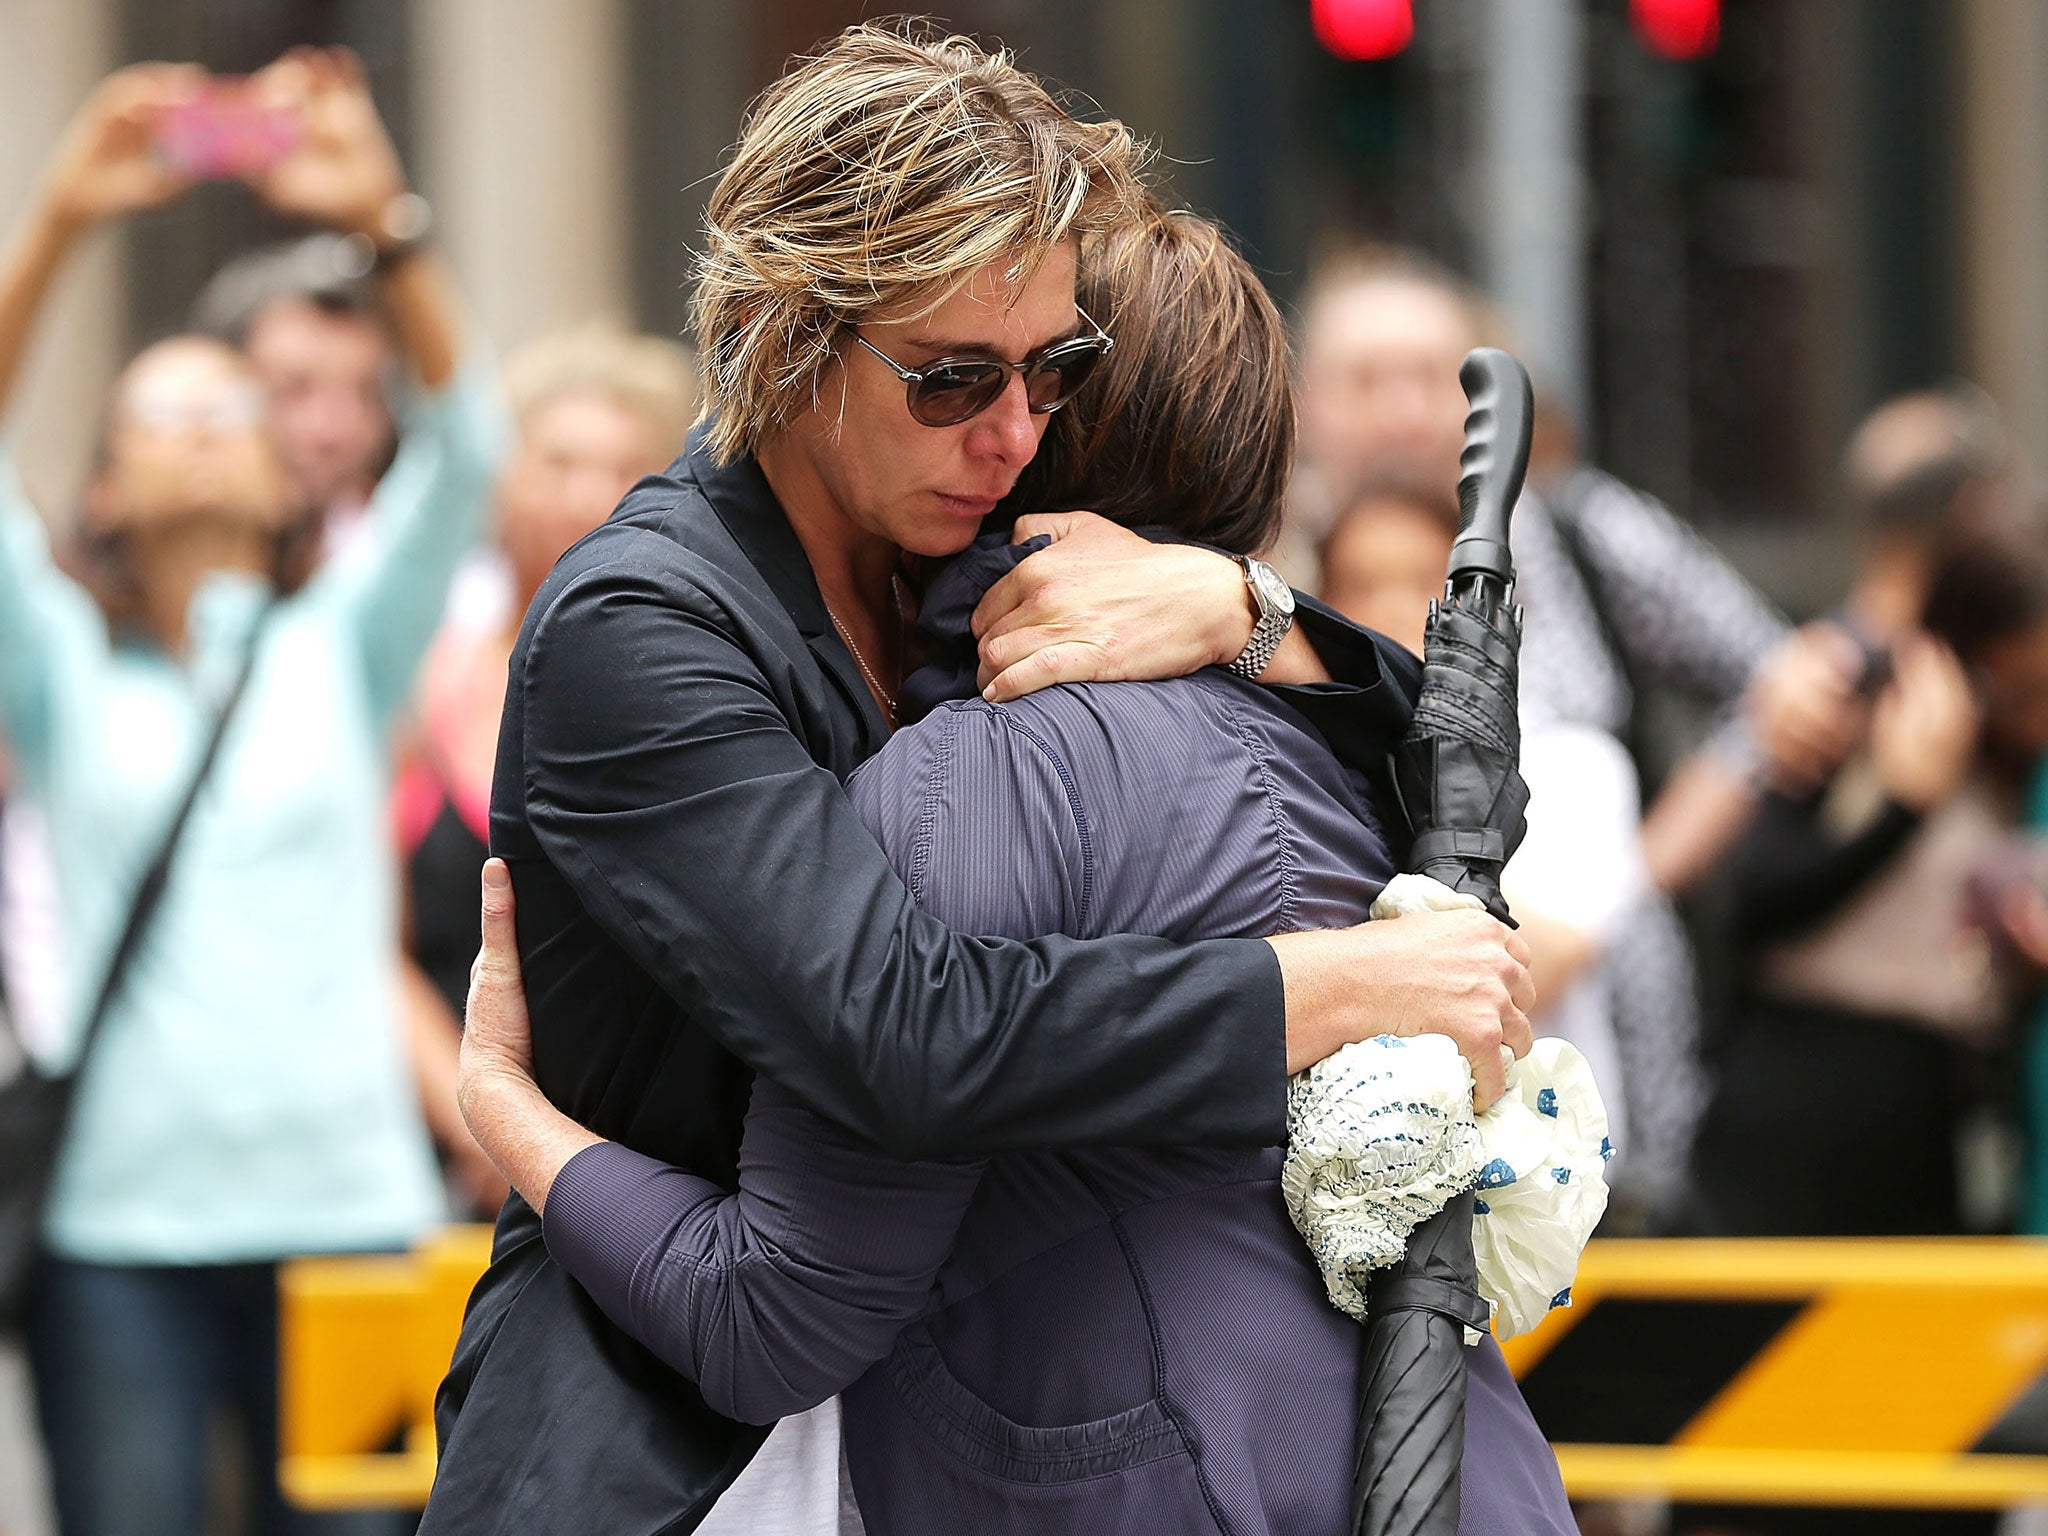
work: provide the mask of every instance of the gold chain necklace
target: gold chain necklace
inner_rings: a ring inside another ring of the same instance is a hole
[[[861,674],[882,704],[887,723],[893,731],[898,721],[898,706],[896,697],[883,687],[876,672],[872,669],[850,631],[827,601],[826,606],[829,618],[854,659]],[[904,617],[904,601],[899,577],[891,573],[891,594],[898,618],[899,644],[899,686]]]

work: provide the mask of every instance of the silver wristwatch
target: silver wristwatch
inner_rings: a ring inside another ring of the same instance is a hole
[[[1251,637],[1242,652],[1228,664],[1228,670],[1246,679],[1256,679],[1267,667],[1292,626],[1295,613],[1294,595],[1288,584],[1272,566],[1249,556],[1236,556],[1259,616]]]

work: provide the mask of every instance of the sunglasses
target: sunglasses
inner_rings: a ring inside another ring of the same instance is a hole
[[[906,368],[853,331],[854,339],[896,373],[907,385],[907,406],[914,420],[931,427],[946,427],[965,422],[988,408],[1002,395],[1014,373],[1023,375],[1029,410],[1037,415],[1056,411],[1071,400],[1114,346],[1113,339],[1076,304],[1076,310],[1094,330],[1094,334],[1047,343],[1016,363],[993,356],[945,357],[918,369]]]

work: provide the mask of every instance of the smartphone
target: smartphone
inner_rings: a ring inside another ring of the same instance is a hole
[[[1889,686],[1894,673],[1893,658],[1889,647],[1873,643],[1857,635],[1856,642],[1862,654],[1855,692],[1865,699],[1874,699]]]
[[[169,163],[196,179],[224,179],[259,173],[271,167],[297,144],[299,129],[298,112],[292,107],[259,103],[243,78],[211,81],[200,95],[167,110],[154,131],[158,150]]]

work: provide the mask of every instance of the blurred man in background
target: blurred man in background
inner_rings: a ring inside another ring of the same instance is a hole
[[[1678,1203],[1692,1135],[1703,1101],[1696,974],[1689,943],[1670,900],[1718,858],[1753,813],[1759,788],[1775,776],[1806,785],[1831,770],[1852,739],[1853,647],[1832,631],[1798,635],[1750,586],[1665,508],[1611,478],[1554,453],[1546,485],[1535,472],[1513,524],[1519,598],[1526,608],[1522,703],[1524,724],[1589,727],[1624,743],[1632,738],[1638,679],[1679,685],[1723,713],[1726,724],[1708,747],[1678,767],[1642,824],[1641,845],[1650,885],[1613,930],[1607,978],[1623,1080],[1616,1086],[1632,1130],[1626,1170],[1616,1169],[1623,1205],[1668,1218]],[[1448,270],[1415,252],[1368,248],[1335,255],[1313,273],[1302,303],[1301,420],[1306,489],[1291,511],[1294,573],[1299,580],[1307,551],[1363,488],[1390,475],[1420,485],[1455,485],[1467,405],[1456,375],[1467,350],[1497,338],[1498,327],[1480,296]]]
[[[377,294],[369,253],[346,236],[326,233],[248,253],[221,269],[192,308],[193,328],[241,347],[256,368],[269,395],[272,430],[303,503],[319,517],[322,553],[337,553],[361,527],[371,492],[390,464],[397,438],[390,394],[397,382],[398,351]]]

